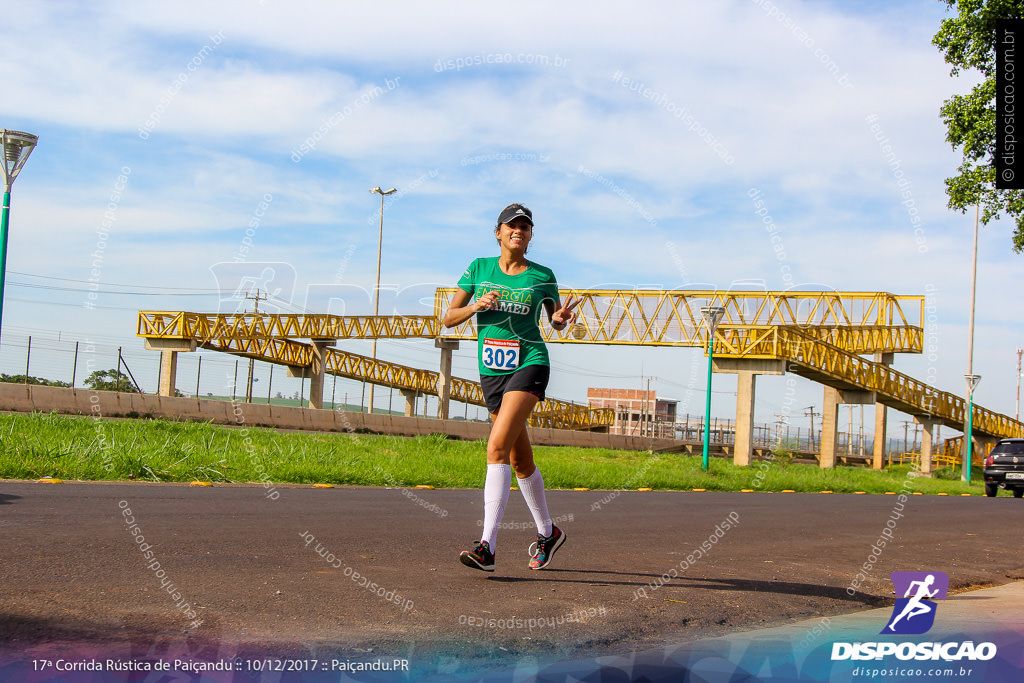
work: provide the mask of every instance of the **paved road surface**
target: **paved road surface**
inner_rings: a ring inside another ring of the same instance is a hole
[[[884,605],[891,596],[891,570],[938,570],[948,573],[952,591],[1024,579],[1024,501],[1008,498],[912,496],[903,505],[896,496],[756,493],[638,492],[549,491],[549,508],[569,537],[548,571],[527,570],[527,547],[536,535],[520,493],[513,491],[498,544],[495,574],[467,570],[456,557],[480,535],[481,491],[279,487],[277,500],[261,486],[193,487],[167,484],[39,483],[0,481],[0,649],[22,657],[93,650],[135,656],[184,651],[203,657],[249,653],[314,656],[399,656],[453,673],[499,661],[532,662],[616,654]],[[867,562],[870,570],[855,591],[850,584]],[[876,554],[871,546],[891,532],[892,540]]]

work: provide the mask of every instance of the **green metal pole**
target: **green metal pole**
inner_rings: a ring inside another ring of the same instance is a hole
[[[705,420],[703,446],[703,471],[708,471],[709,467],[709,448],[710,426],[711,393],[712,377],[713,335],[709,335],[708,350],[708,368],[707,389],[705,413]]]
[[[969,486],[970,482],[972,457],[972,444],[973,440],[972,436],[973,398],[973,392],[969,397],[967,421],[966,443],[965,445],[966,451],[964,480]]]
[[[10,205],[10,186],[5,188],[3,197],[2,218],[0,218],[0,328],[2,328],[2,317],[4,293],[8,237],[8,229]]]

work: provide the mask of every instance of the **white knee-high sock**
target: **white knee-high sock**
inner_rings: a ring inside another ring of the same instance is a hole
[[[518,485],[533,516],[539,533],[545,537],[551,536],[552,530],[552,522],[547,508],[543,477],[537,468],[532,475],[524,479],[517,478]]]
[[[483,532],[481,539],[489,544],[492,554],[495,550],[497,534],[505,509],[509,495],[511,480],[511,466],[507,464],[487,464],[484,492],[484,509]]]

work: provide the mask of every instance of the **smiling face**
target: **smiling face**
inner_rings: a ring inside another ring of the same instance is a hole
[[[522,218],[515,218],[509,223],[503,223],[498,226],[495,231],[497,240],[504,250],[520,253],[525,253],[532,236],[532,225],[529,220]]]

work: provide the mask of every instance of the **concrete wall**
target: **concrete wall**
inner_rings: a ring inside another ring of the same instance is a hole
[[[490,430],[490,424],[475,422],[312,409],[218,400],[150,395],[6,383],[0,383],[0,411],[77,414],[101,417],[155,417],[177,420],[210,421],[217,424],[255,426],[301,430],[346,432],[364,429],[386,434],[409,436],[442,433],[468,440],[486,440]],[[537,445],[597,447],[626,450],[662,449],[682,444],[673,440],[531,427],[530,440]]]

